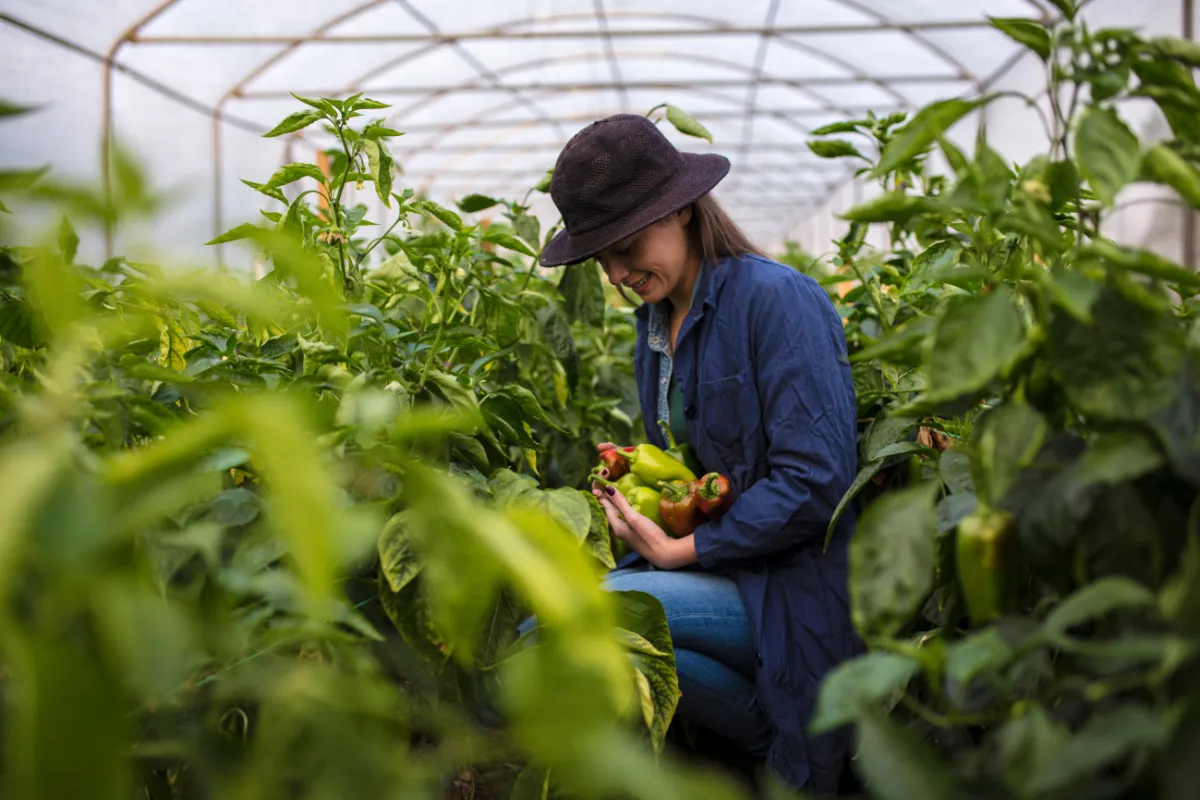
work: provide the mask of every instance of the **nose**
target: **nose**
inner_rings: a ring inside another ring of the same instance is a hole
[[[630,270],[616,258],[604,264],[604,270],[611,284],[615,286],[619,286],[627,279],[630,274]]]

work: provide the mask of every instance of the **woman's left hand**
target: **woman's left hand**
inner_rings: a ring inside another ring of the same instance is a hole
[[[650,563],[661,569],[676,569],[697,562],[692,536],[676,539],[669,536],[653,521],[633,508],[623,494],[614,488],[595,485],[592,491],[598,498],[614,534]]]

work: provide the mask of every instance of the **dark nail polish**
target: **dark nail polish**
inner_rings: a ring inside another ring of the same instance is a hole
[[[614,487],[605,487],[605,489],[606,493],[610,496],[614,496],[616,491]]]

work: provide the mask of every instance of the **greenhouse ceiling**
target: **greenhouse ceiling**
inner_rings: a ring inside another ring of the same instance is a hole
[[[342,97],[360,91],[389,104],[388,123],[407,134],[393,147],[407,184],[448,200],[472,192],[519,196],[545,172],[568,137],[590,121],[620,111],[643,113],[665,101],[684,108],[712,131],[714,144],[669,133],[681,148],[725,153],[734,167],[717,194],[754,236],[776,239],[850,177],[845,166],[816,158],[804,144],[809,131],[836,120],[917,107],[936,98],[982,92],[1019,59],[1020,47],[988,24],[987,16],[1051,18],[1053,5],[1035,0],[654,0],[256,0],[75,0],[0,0],[0,30],[7,49],[29,39],[89,59],[102,74],[95,84],[71,84],[71,102],[86,107],[91,92],[100,129],[129,130],[140,150],[163,151],[153,166],[167,182],[177,177],[202,196],[189,218],[203,214],[210,229],[245,215],[237,178],[265,175],[305,140],[265,144],[257,137],[298,106],[290,94]],[[79,144],[76,159],[95,158],[95,149]],[[198,133],[194,111],[211,117]],[[37,142],[26,142],[24,155],[36,155]]]

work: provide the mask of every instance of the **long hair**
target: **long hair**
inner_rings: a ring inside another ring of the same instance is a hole
[[[721,206],[711,193],[702,196],[692,203],[692,215],[688,225],[689,245],[697,251],[703,260],[712,264],[723,258],[754,255],[769,259],[766,253],[757,247]],[[626,301],[635,306],[640,302],[629,297],[622,286],[618,286],[617,290]]]

